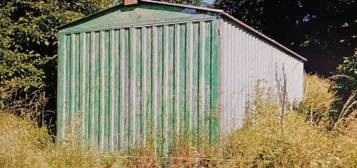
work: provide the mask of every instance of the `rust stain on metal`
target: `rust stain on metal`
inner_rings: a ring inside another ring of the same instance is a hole
[[[138,0],[124,0],[124,4],[125,6],[137,4],[138,2]]]

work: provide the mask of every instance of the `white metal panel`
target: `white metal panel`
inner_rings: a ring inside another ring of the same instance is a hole
[[[287,100],[292,103],[302,100],[304,91],[303,86],[303,62],[297,59],[278,48],[244,30],[236,24],[222,19],[220,30],[221,37],[220,74],[222,77],[220,81],[221,88],[220,93],[222,116],[220,127],[223,135],[227,135],[235,129],[242,127],[249,101],[253,101],[255,94],[255,89],[259,80],[262,87],[269,88],[277,94],[281,94],[286,82]]]

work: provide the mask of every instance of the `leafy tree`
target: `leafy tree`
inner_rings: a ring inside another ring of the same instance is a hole
[[[357,110],[357,48],[356,48],[354,56],[344,58],[344,59],[343,63],[338,66],[336,74],[333,76],[331,78],[334,83],[332,89],[336,94],[338,98],[333,104],[334,109],[335,107],[335,112],[333,116],[335,120],[339,120],[344,118],[348,116],[355,110]],[[350,116],[353,117],[357,117],[357,113],[356,116]]]
[[[184,4],[197,5],[201,5],[202,3],[202,1],[200,0],[155,0],[158,1],[169,2],[169,3]]]
[[[34,109],[34,113],[38,112],[44,106],[47,101],[35,102],[38,100],[43,100],[43,97],[38,99],[38,96],[46,92],[44,98],[52,100],[47,105],[46,109],[55,110],[56,82],[56,64],[57,42],[57,27],[68,22],[79,18],[106,7],[112,4],[112,0],[65,0],[61,1],[53,0],[8,0],[0,2],[0,110],[10,108],[15,111],[22,111],[23,108],[29,109]],[[29,100],[41,108],[32,108],[25,106],[25,103],[18,103],[15,107],[14,103],[20,100],[27,102]]]
[[[120,2],[122,2],[122,0],[65,0],[64,3],[59,4],[66,10],[69,11],[73,11],[78,13],[82,15],[83,16],[91,14],[98,11],[99,10],[107,8]]]

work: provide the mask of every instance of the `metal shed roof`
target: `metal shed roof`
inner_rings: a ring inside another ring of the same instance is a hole
[[[178,4],[162,2],[157,1],[145,0],[140,0],[138,4],[143,3],[148,3],[152,4],[165,5],[178,7],[185,8],[194,9],[202,11],[211,12],[216,13],[226,18],[247,30],[258,37],[262,39],[267,41],[276,47],[290,54],[296,58],[303,61],[307,61],[307,59],[293,51],[284,46],[276,41],[251,27],[234,17],[225,12],[224,11],[224,10],[208,8],[204,7],[199,7],[187,5]],[[102,14],[111,9],[120,7],[124,7],[123,3],[117,5],[100,11],[82,18],[78,20],[65,24],[57,28],[60,29],[58,30],[64,29],[70,26],[75,25],[84,21],[90,20],[90,19]]]

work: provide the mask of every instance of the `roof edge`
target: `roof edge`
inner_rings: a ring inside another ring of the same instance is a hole
[[[87,19],[89,19],[96,16],[97,15],[101,14],[102,13],[113,9],[116,8],[124,6],[124,4],[122,3],[120,3],[116,5],[102,10],[96,12],[91,14],[78,19],[62,25],[58,26],[57,29],[60,30],[65,28],[69,26],[74,24],[79,23]]]
[[[206,7],[199,7],[195,6],[178,4],[163,2],[148,0],[138,0],[140,1],[136,4],[131,6],[140,5],[140,2],[155,4],[172,6],[185,8],[189,8],[198,10],[211,12],[220,14],[221,15],[228,18],[241,26],[251,32],[263,39],[264,39],[271,43],[276,47],[283,50],[288,53],[292,55],[296,58],[302,61],[308,61],[307,59],[293,51],[278,42],[258,31],[241,21],[225,12],[224,11],[224,10],[208,8]],[[71,25],[82,22],[83,21],[91,18],[104,12],[111,10],[115,8],[123,7],[125,5],[122,3],[119,4],[114,6],[106,9],[104,9],[90,15],[86,16],[82,18],[57,27],[58,31],[65,28]]]
[[[190,5],[178,4],[165,2],[149,0],[139,0],[139,2],[150,3],[165,5],[179,7],[195,9],[203,11],[208,11],[216,13],[220,13],[225,11],[220,9],[215,9],[206,7],[194,6]]]
[[[171,3],[165,2],[156,1],[148,0],[138,0],[140,1],[136,4],[132,5],[129,6],[133,6],[140,5],[141,2],[153,4],[157,4],[164,5],[172,6],[186,8],[196,9],[196,10],[213,12],[216,13],[221,13],[225,11],[219,9],[215,9],[204,7],[200,7],[188,5],[178,4]],[[69,26],[83,21],[90,18],[95,17],[95,16],[112,9],[121,7],[125,7],[124,3],[120,3],[118,4],[113,6],[96,12],[92,14],[85,16],[81,18],[65,24],[59,26],[56,28],[60,30]]]
[[[276,41],[260,32],[256,30],[250,26],[239,20],[234,17],[223,11],[224,12],[221,12],[222,15],[232,20],[246,29],[257,35],[266,40],[270,42],[276,46],[277,47],[293,55],[297,58],[303,61],[308,61],[308,59],[307,59],[293,51]]]

